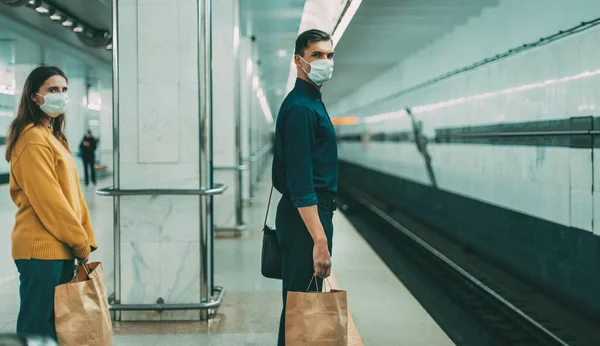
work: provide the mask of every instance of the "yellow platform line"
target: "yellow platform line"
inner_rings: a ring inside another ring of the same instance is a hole
[[[364,346],[364,344],[356,326],[351,313],[348,305],[348,346]],[[330,277],[329,276],[328,280],[331,285],[333,289],[341,289],[337,280],[332,270]],[[325,284],[326,289],[329,290],[329,285]]]

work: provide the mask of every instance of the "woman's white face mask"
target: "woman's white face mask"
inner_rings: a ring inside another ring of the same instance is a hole
[[[321,86],[325,82],[331,79],[333,72],[333,68],[334,64],[333,60],[327,59],[326,60],[320,59],[309,63],[300,56],[302,60],[311,66],[311,72],[306,72],[301,65],[302,70],[307,74],[308,78],[316,84],[316,85]]]
[[[43,96],[38,93],[37,95],[42,96],[44,100],[44,104],[38,104],[40,108],[44,113],[53,118],[65,113],[66,109],[69,99],[67,93],[50,93]]]

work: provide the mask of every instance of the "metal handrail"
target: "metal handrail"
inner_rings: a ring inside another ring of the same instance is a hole
[[[246,165],[238,165],[236,166],[214,166],[213,169],[216,170],[231,170],[244,171],[248,169],[248,166]]]
[[[228,187],[223,184],[216,184],[215,187],[208,189],[120,189],[112,187],[101,188],[96,190],[96,193],[101,196],[131,196],[136,195],[140,196],[145,195],[188,195],[209,196],[222,194]]]
[[[116,311],[156,311],[160,312],[164,311],[187,310],[201,310],[214,309],[220,306],[222,303],[225,292],[224,288],[220,286],[215,286],[214,291],[219,293],[216,299],[212,301],[197,303],[180,303],[166,304],[162,303],[150,304],[109,304],[109,310]]]
[[[592,135],[600,133],[600,131],[594,130],[566,130],[562,131],[521,131],[499,132],[476,132],[454,133],[450,134],[440,133],[436,134],[436,137],[451,138],[463,138],[470,137],[468,138],[479,137],[512,137],[535,136],[561,136],[584,135]]]

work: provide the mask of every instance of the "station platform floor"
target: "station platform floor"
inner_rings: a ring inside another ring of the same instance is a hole
[[[280,281],[263,278],[260,273],[261,230],[270,187],[270,180],[266,175],[257,190],[256,203],[245,208],[245,217],[248,227],[241,237],[219,237],[215,242],[215,284],[224,287],[227,292],[214,320],[208,323],[198,321],[176,322],[114,322],[115,345],[276,345],[278,324],[281,308],[281,285]],[[342,214],[336,210],[334,218],[334,238],[332,264],[332,284],[348,292],[348,305],[351,316],[350,345],[374,345],[378,346],[413,345],[428,345],[445,346],[454,344],[407,289],[387,267]],[[10,234],[14,221],[15,208],[10,199],[7,185],[0,185],[0,333],[14,333],[19,304],[18,285],[18,275],[10,253]],[[89,260],[102,262],[105,273],[108,293],[113,291],[112,228],[112,199],[95,195],[95,188],[90,186],[85,191],[99,248]],[[280,196],[275,191],[270,214],[270,225],[274,222],[275,209]],[[98,183],[98,188],[110,185],[110,177]]]

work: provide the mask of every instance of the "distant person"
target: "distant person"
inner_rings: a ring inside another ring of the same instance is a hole
[[[278,205],[276,216],[276,229],[279,243],[282,251],[283,293],[283,309],[280,322],[278,345],[285,345],[285,305],[288,291],[296,291],[305,292],[313,276],[317,276],[318,291],[322,290],[322,278],[329,277],[331,270],[331,255],[333,231],[332,217],[336,206],[335,198],[338,184],[338,166],[336,134],[333,125],[321,99],[321,86],[332,77],[334,51],[330,35],[320,30],[309,30],[299,35],[296,41],[294,60],[298,75],[295,86],[282,103],[276,123],[272,179],[274,187],[283,195]],[[309,289],[313,291],[317,289],[314,284]]]
[[[84,167],[85,185],[88,186],[89,184],[89,175],[88,170],[92,170],[91,171],[92,184],[96,185],[96,178],[94,166],[95,162],[95,152],[97,145],[97,140],[93,137],[92,133],[89,129],[84,136],[81,142],[79,147]]]
[[[59,68],[42,65],[32,71],[25,82],[17,115],[10,126],[7,140],[6,159],[10,164],[9,193],[17,209],[12,236],[12,255],[20,276],[20,308],[17,320],[17,334],[56,338],[54,319],[54,290],[56,286],[69,282],[73,276],[75,267],[74,258],[87,263],[90,252],[97,248],[87,206],[81,191],[76,166],[70,152],[67,140],[63,132],[67,101],[67,77]]]

